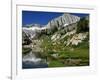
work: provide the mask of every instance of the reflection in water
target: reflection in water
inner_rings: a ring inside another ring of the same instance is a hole
[[[34,68],[44,68],[48,67],[48,65],[45,60],[44,60],[40,58],[36,57],[35,52],[34,54],[31,50],[27,55],[23,56],[22,61],[22,65],[23,69]]]

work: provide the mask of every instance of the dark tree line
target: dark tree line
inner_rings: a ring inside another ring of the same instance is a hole
[[[81,18],[79,22],[77,24],[77,33],[89,31],[89,21],[90,20],[86,19],[86,17],[82,17],[84,18]]]

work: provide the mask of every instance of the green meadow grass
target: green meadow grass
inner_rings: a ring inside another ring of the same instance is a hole
[[[84,41],[80,44],[77,46],[65,46],[62,41],[60,44],[53,45],[51,39],[50,41],[49,37],[41,37],[43,38],[43,42],[41,47],[42,47],[44,52],[42,53],[45,53],[41,55],[46,57],[44,58],[47,58],[48,63],[49,62],[48,66],[51,67],[57,67],[72,66],[88,66],[89,64],[89,42],[85,41]],[[52,55],[53,54],[58,54],[58,57],[57,58],[53,58]],[[55,49],[57,51],[52,51]],[[76,60],[76,64],[75,62]],[[71,50],[72,49],[74,50]],[[81,61],[78,61],[79,60]]]

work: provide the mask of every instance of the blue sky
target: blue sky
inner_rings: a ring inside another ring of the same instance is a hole
[[[61,16],[63,13],[51,12],[43,12],[29,11],[22,11],[22,24],[23,26],[29,24],[36,24],[45,25],[51,20],[54,18]],[[73,13],[70,13],[77,16],[82,17],[89,15],[89,14]]]

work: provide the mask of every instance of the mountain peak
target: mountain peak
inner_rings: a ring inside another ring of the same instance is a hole
[[[43,27],[45,25],[37,24],[31,23],[33,24],[27,24],[22,27],[28,27],[26,28],[33,27]]]

